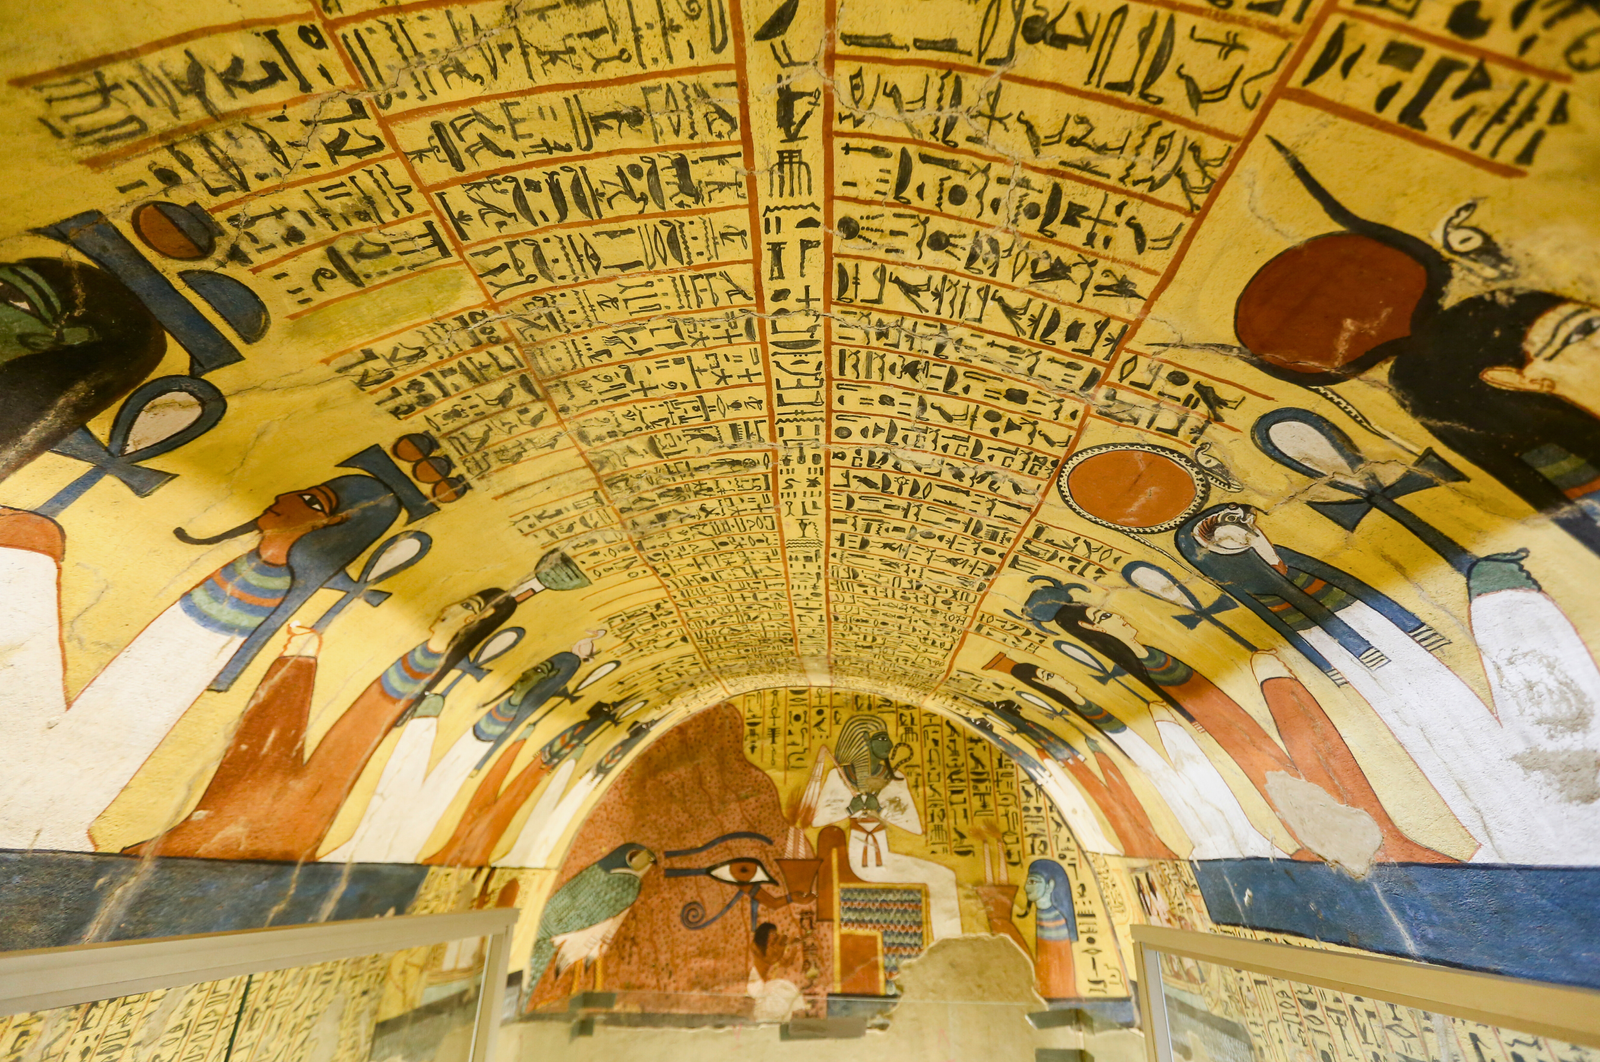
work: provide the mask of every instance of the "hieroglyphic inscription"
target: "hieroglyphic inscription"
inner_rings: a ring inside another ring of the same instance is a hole
[[[1072,517],[1045,513],[1063,458],[1086,445],[1130,439],[1187,450],[1238,438],[1268,394],[1208,373],[1140,333],[1241,159],[1261,149],[1268,114],[1313,109],[1505,177],[1528,173],[1573,122],[1575,78],[1600,66],[1600,30],[1578,5],[1423,6],[1406,0],[1255,0],[1242,4],[1104,0],[1052,8],[928,0],[914,26],[836,3],[767,7],[716,0],[664,12],[577,0],[531,6],[494,0],[399,7],[373,0],[318,0],[304,11],[200,30],[15,80],[48,135],[130,197],[190,202],[211,219],[215,264],[260,292],[273,314],[314,327],[348,300],[393,285],[428,295],[321,355],[323,364],[405,431],[423,433],[533,550],[566,548],[595,582],[594,598],[641,671],[679,689],[686,676],[848,673],[931,689],[954,678],[956,653],[970,634],[1018,650],[1041,643],[986,594],[1005,576],[1073,578],[1109,585],[1132,554]]]

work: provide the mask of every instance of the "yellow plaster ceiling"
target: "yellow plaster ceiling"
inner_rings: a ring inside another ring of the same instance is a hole
[[[407,478],[399,507],[340,563],[354,581],[398,533],[411,560],[324,624],[312,741],[453,602],[491,587],[518,592],[552,550],[543,590],[507,621],[526,632],[486,673],[459,678],[439,721],[443,749],[527,669],[583,641],[583,669],[621,663],[542,721],[523,758],[603,700],[631,722],[666,721],[750,689],[837,685],[962,714],[1026,692],[1001,659],[1052,671],[1152,740],[1177,713],[1027,604],[1058,583],[1129,618],[1140,634],[1230,690],[1269,731],[1250,650],[1271,650],[1321,701],[1404,827],[1433,848],[1466,858],[1476,845],[1388,725],[1253,609],[1235,604],[1181,555],[1174,529],[1210,504],[1254,505],[1268,539],[1376,586],[1438,632],[1437,656],[1483,698],[1491,694],[1469,624],[1467,584],[1434,542],[1378,512],[1349,529],[1309,503],[1345,500],[1337,480],[1275,459],[1251,433],[1264,414],[1296,407],[1317,415],[1388,485],[1415,464],[1426,481],[1399,505],[1475,556],[1531,546],[1525,565],[1582,630],[1595,624],[1591,552],[1448,442],[1384,383],[1387,363],[1315,393],[1244,345],[1252,323],[1272,344],[1303,333],[1352,357],[1405,332],[1414,306],[1520,286],[1591,298],[1592,105],[1581,15],[1495,16],[1484,31],[1435,5],[1148,2],[1047,8],[1019,3],[593,2],[170,4],[146,3],[13,5],[5,54],[9,262],[40,256],[97,262],[146,297],[170,339],[148,379],[187,377],[146,410],[148,439],[223,401],[216,426],[170,451],[140,458],[125,432],[112,451],[176,478],[147,483],[121,466],[62,503],[87,466],[57,446],[5,480],[5,504],[54,516],[66,533],[61,595],[68,693],[82,689],[157,612],[241,550],[241,541],[199,542],[257,518],[276,498],[356,471]],[[92,826],[94,845],[111,851],[150,838],[189,810],[283,639],[274,629],[228,684],[194,700]],[[1357,232],[1356,262],[1315,254],[1289,272],[1352,290],[1345,351],[1291,291],[1236,327],[1235,304],[1258,269],[1315,236]],[[378,779],[382,756],[368,766],[322,848],[348,837]],[[312,595],[293,620],[309,626],[335,605],[337,583]],[[97,440],[117,440],[120,395],[87,425]],[[1417,243],[1386,257],[1367,221]],[[583,749],[585,770],[616,743],[609,736]]]

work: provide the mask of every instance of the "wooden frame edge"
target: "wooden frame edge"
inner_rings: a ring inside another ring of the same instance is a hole
[[[1132,931],[1140,977],[1140,996],[1148,1014],[1159,986],[1159,966],[1146,960],[1146,949],[1221,964],[1329,989],[1360,994],[1447,1015],[1593,1047],[1600,1047],[1600,991],[1526,980],[1387,957],[1316,949],[1137,924]],[[1158,1062],[1153,1036],[1159,1032],[1151,1021],[1150,1062]]]
[[[0,1017],[163,989],[472,937],[499,937],[511,931],[520,912],[514,907],[448,914],[400,916],[129,941],[110,942],[13,952],[0,952]]]

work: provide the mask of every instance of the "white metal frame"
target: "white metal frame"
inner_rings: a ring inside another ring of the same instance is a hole
[[[1354,993],[1438,1013],[1564,1041],[1600,1047],[1600,992],[1511,978],[1365,954],[1300,947],[1152,926],[1136,926],[1132,928],[1140,1010],[1145,1019],[1148,1062],[1174,1062],[1157,955],[1166,954],[1206,961],[1320,987]]]
[[[509,938],[520,911],[513,907],[460,913],[402,916],[0,953],[0,1017],[265,972],[476,937],[488,937],[471,1057],[472,1062],[490,1062],[505,984]]]

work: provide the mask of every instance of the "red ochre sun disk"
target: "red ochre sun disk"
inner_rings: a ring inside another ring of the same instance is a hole
[[[1361,234],[1341,233],[1317,237],[1278,254],[1259,269],[1242,290],[1235,307],[1235,333],[1246,348],[1262,360],[1293,372],[1317,373],[1335,371],[1369,353],[1375,346],[1410,334],[1411,316],[1428,289],[1426,268],[1404,252]]]
[[[1180,516],[1196,499],[1197,487],[1189,471],[1171,458],[1159,453],[1130,449],[1111,450],[1086,458],[1067,474],[1067,490],[1072,500],[1087,513],[1120,527],[1145,528],[1157,526]]]

